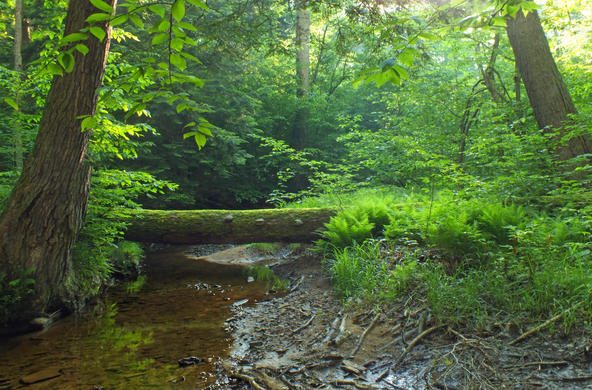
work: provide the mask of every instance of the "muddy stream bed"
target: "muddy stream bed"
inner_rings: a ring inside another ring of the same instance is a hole
[[[8,339],[0,339],[0,390],[17,389],[194,389],[227,390],[387,389],[592,389],[592,342],[585,332],[566,335],[541,331],[518,343],[511,342],[526,331],[501,324],[494,324],[477,334],[437,324],[432,318],[422,296],[405,297],[379,312],[362,304],[350,303],[345,309],[333,290],[317,256],[304,248],[284,247],[273,254],[262,255],[246,247],[200,246],[196,247],[176,247],[148,254],[144,271],[146,282],[138,291],[130,291],[125,285],[110,289],[103,302],[92,309],[59,321],[45,331]],[[287,289],[280,294],[270,289],[269,283],[252,281],[244,272],[245,265],[268,265],[287,282]]]

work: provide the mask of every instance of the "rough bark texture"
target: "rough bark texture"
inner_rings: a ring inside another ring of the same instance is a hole
[[[23,0],[15,0],[15,26],[14,49],[14,68],[20,81],[23,66],[22,61],[23,31]],[[20,91],[17,90],[15,94],[15,101],[18,108],[17,117],[14,128],[15,163],[17,171],[22,171],[23,165],[23,152],[22,129],[22,125],[20,119]]]
[[[106,24],[107,37],[101,42],[91,36],[85,43],[89,49],[87,56],[75,53],[75,65],[72,72],[54,78],[49,92],[34,149],[26,162],[21,176],[7,203],[4,213],[0,217],[0,265],[11,277],[19,268],[34,269],[35,297],[31,308],[36,312],[41,312],[59,303],[64,282],[70,269],[70,252],[84,219],[89,188],[91,168],[85,158],[90,135],[89,131],[82,132],[80,115],[94,115],[97,100],[96,91],[101,84],[109,45],[109,32]],[[65,35],[83,29],[87,17],[98,11],[88,0],[70,0],[65,23]],[[109,0],[110,5],[115,6],[117,0]]]
[[[575,106],[558,70],[551,52],[537,13],[530,11],[526,17],[521,10],[515,18],[508,19],[507,32],[524,85],[537,122],[541,129],[559,129],[561,136],[565,135],[564,125],[569,115],[577,112]],[[571,139],[568,144],[559,148],[558,152],[560,160],[565,160],[586,153],[590,153],[591,147],[589,137],[579,136]]]
[[[315,209],[270,209],[248,210],[196,210],[174,211],[148,210],[135,211],[129,215],[130,225],[126,234],[127,239],[138,241],[179,244],[225,243],[280,242],[309,242],[319,238],[318,231],[333,216],[337,214],[338,210],[334,208],[319,208]]]

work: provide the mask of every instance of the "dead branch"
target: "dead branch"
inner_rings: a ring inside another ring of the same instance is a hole
[[[350,354],[350,358],[353,358],[358,351],[362,344],[364,339],[367,334],[375,325],[381,314],[382,313],[377,313],[374,317],[369,325],[361,334],[356,345],[355,346],[352,350]]]
[[[413,348],[420,340],[434,331],[444,326],[445,325],[436,325],[426,330],[413,339],[405,349],[404,351],[399,357],[394,364],[395,366],[399,364],[404,358]]]

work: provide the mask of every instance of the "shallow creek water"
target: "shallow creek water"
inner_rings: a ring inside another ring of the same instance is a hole
[[[81,314],[71,316],[59,321],[47,330],[10,339],[0,339],[0,389],[106,389],[196,389],[216,380],[214,363],[218,358],[227,356],[232,342],[223,322],[231,315],[231,304],[240,304],[247,298],[247,305],[265,299],[265,284],[256,282],[248,283],[241,266],[216,264],[200,260],[186,254],[188,247],[177,247],[149,254],[145,261],[146,283],[138,292],[131,292],[124,286],[113,288],[107,293],[104,302]],[[177,360],[190,356],[202,358],[206,361],[193,366],[180,367]],[[30,375],[55,378],[28,385],[21,383],[23,378],[30,379]]]

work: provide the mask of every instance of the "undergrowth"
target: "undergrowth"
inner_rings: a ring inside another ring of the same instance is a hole
[[[324,252],[326,266],[334,281],[335,288],[344,299],[385,303],[416,291],[424,296],[435,319],[440,322],[480,329],[499,323],[527,323],[544,320],[564,311],[563,330],[567,332],[577,323],[592,321],[592,245],[590,241],[592,206],[579,210],[557,209],[551,214],[514,204],[506,204],[485,199],[460,200],[446,194],[440,194],[431,202],[396,203],[391,201],[370,204],[363,202],[353,203],[329,222],[316,246]],[[577,304],[579,310],[570,312],[570,308]]]

